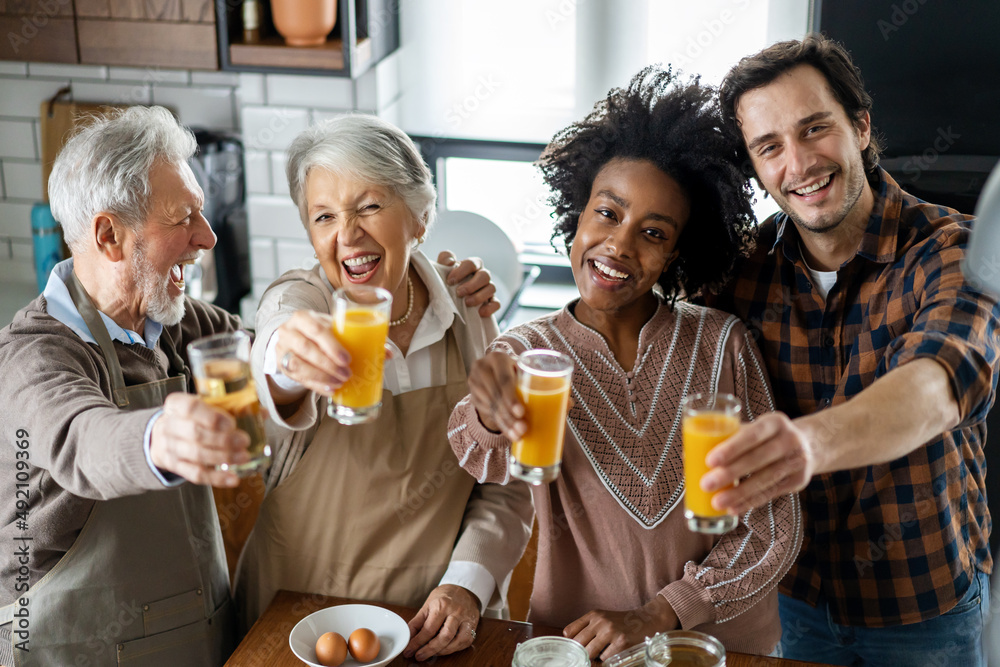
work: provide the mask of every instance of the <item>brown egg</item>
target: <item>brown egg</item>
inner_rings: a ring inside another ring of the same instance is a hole
[[[318,662],[325,667],[338,667],[343,663],[346,658],[348,650],[347,642],[340,634],[333,632],[327,632],[318,638],[315,649]]]
[[[379,653],[380,649],[380,643],[378,638],[372,630],[365,628],[360,628],[351,633],[348,642],[349,649],[352,656],[360,662],[365,663],[375,660]]]

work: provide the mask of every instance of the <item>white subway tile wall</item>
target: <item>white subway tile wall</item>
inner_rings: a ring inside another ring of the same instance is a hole
[[[265,195],[257,195],[248,199],[248,214],[250,238],[269,237],[279,239],[306,240],[307,236],[297,209],[289,197],[285,196]]]
[[[109,67],[109,80],[154,83],[164,83],[187,84],[191,81],[190,71],[182,70],[167,70],[154,67],[141,68],[123,67]]]
[[[42,198],[41,163],[37,161],[26,162],[11,160],[3,160],[2,166],[5,195],[6,199],[27,200],[32,203]]]
[[[342,110],[346,111],[355,109],[353,83],[350,79],[329,77],[283,75],[268,75],[266,83],[267,97],[271,104],[279,104],[283,106],[303,106],[315,108]]]
[[[72,94],[74,100],[83,102],[98,103],[106,102],[114,104],[131,105],[137,104],[146,105],[151,104],[151,87],[148,82],[142,81],[131,83],[120,82],[110,83],[74,79],[72,83]]]
[[[260,194],[271,194],[270,154],[263,151],[245,150],[244,156],[246,189],[249,195]]]
[[[27,79],[23,77],[15,77],[1,76],[0,81],[0,113],[6,120],[19,119],[38,120],[41,102],[55,95],[63,87],[69,83],[69,79],[61,80]]]
[[[173,85],[154,85],[152,93],[152,103],[170,108],[175,111],[185,124],[194,127],[231,131],[235,129],[235,113],[233,92],[231,87],[185,87]]]
[[[28,76],[41,78],[46,77],[88,79],[104,80],[108,78],[108,68],[104,66],[91,66],[38,63],[28,63]]]
[[[251,239],[250,246],[250,251],[251,273],[253,279],[258,280],[272,280],[278,275],[276,265],[275,243],[273,239],[264,237]]]
[[[197,71],[191,71],[191,83],[195,85],[223,85],[233,87],[239,86],[240,81],[240,77],[238,73],[232,72],[219,72]]]
[[[141,104],[162,104],[175,110],[184,124],[238,132],[244,140],[253,293],[245,299],[241,310],[248,326],[252,326],[256,305],[265,288],[286,269],[314,264],[313,251],[288,191],[284,169],[287,149],[294,137],[311,123],[352,111],[376,112],[396,123],[400,87],[397,56],[392,56],[357,80],[333,77],[217,72],[196,72],[150,68],[57,65],[38,63],[0,62],[0,186],[0,273],[31,261],[30,211],[33,203],[41,197],[40,105],[66,84],[72,87],[72,98],[78,101]],[[33,281],[35,276],[24,275],[24,280]]]
[[[270,154],[271,162],[271,175],[272,193],[276,195],[284,195],[290,198],[290,194],[286,172],[287,158],[287,154],[283,152],[274,152]]]
[[[297,135],[309,125],[309,109],[280,107],[246,106],[242,108],[242,131],[244,143],[248,149],[271,150],[286,150]]]
[[[352,112],[342,110],[338,111],[330,111],[313,109],[311,115],[311,122],[314,124],[325,122],[325,121],[339,117],[347,113],[351,113]]]
[[[239,86],[237,93],[241,104],[246,105],[266,105],[266,99],[264,78],[264,74],[244,73],[239,73]]]
[[[38,159],[37,148],[34,137],[35,125],[34,121],[18,120],[0,120],[0,158],[21,158]]]
[[[14,76],[27,77],[27,63],[0,61],[0,76]]]
[[[377,113],[396,100],[400,93],[399,66],[399,52],[389,56],[356,80],[356,104],[358,109],[370,112]]]
[[[279,276],[289,270],[310,268],[317,263],[314,250],[311,244],[307,241],[277,240],[277,272]]]
[[[0,241],[18,240],[30,242],[31,236],[30,215],[33,204],[15,201],[5,200],[0,202]]]
[[[15,262],[24,264],[25,263],[33,262],[33,246],[31,242],[23,239],[12,239],[11,246],[11,259]]]

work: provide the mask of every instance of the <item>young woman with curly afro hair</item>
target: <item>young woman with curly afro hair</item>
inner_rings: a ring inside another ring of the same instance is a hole
[[[470,396],[458,403],[449,423],[449,439],[462,467],[483,482],[506,483],[527,470],[538,524],[538,552],[529,620],[557,627],[602,661],[658,632],[681,628],[710,633],[732,651],[769,655],[780,639],[776,584],[791,567],[802,537],[797,497],[783,496],[732,521],[705,522],[703,516],[721,513],[710,507],[695,515],[684,502],[696,492],[685,484],[680,408],[684,398],[697,393],[728,393],[740,400],[744,420],[774,409],[769,387],[755,343],[737,318],[684,300],[723,282],[751,241],[754,223],[748,180],[737,157],[738,141],[724,130],[714,91],[695,80],[681,81],[671,72],[651,67],[639,73],[627,88],[613,90],[586,118],[557,134],[539,161],[545,179],[555,192],[556,237],[564,240],[580,296],[558,312],[516,327],[498,337],[469,373]],[[515,357],[527,349],[553,349],[572,358],[574,369],[560,464],[509,461],[537,416],[518,399]],[[725,523],[723,534],[703,533],[708,523]]]
[[[552,240],[562,239],[568,251],[576,235],[579,219],[591,195],[592,186],[598,173],[612,160],[645,160],[678,182],[691,202],[690,218],[677,245],[679,257],[660,281],[667,302],[684,295],[693,296],[705,289],[718,288],[728,278],[736,259],[752,250],[756,221],[752,209],[752,193],[740,139],[723,123],[714,89],[700,84],[696,76],[684,83],[672,70],[649,67],[637,74],[626,89],[614,89],[586,118],[557,133],[538,161],[545,181],[554,193],[549,201],[555,208],[556,224]]]

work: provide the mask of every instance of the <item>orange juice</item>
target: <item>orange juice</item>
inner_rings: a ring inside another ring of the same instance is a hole
[[[210,405],[226,411],[235,419],[237,427],[247,433],[250,439],[248,450],[250,461],[242,464],[227,464],[226,468],[241,473],[250,472],[265,464],[270,456],[270,448],[268,444],[264,421],[264,413],[260,404],[252,377],[249,363],[238,359],[214,359],[204,361],[200,366],[200,374],[195,377],[196,388],[200,398]]]
[[[685,507],[697,517],[711,517],[724,516],[726,512],[712,507],[711,499],[714,494],[703,491],[700,486],[700,480],[709,469],[704,460],[711,449],[737,432],[740,426],[740,421],[738,416],[721,412],[706,411],[693,415],[685,415],[682,422],[683,453],[685,477]]]
[[[350,368],[351,376],[333,395],[334,403],[351,408],[362,408],[376,405],[381,402],[383,385],[383,368],[385,357],[385,345],[390,321],[386,314],[366,308],[347,308],[340,317],[334,317],[333,334],[351,356]]]
[[[528,426],[527,431],[522,439],[512,445],[512,455],[522,465],[532,467],[549,467],[561,462],[566,418],[571,381],[569,377],[523,376],[517,390],[518,395],[525,408],[525,420]]]

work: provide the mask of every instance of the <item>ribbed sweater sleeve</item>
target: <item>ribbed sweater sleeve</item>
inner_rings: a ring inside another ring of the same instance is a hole
[[[721,623],[747,612],[774,589],[793,564],[798,554],[802,538],[802,516],[797,494],[788,494],[743,514],[737,528],[720,538],[706,558],[700,563],[686,562],[683,578],[666,586],[660,593],[670,602],[684,629],[706,623]],[[774,410],[773,399],[757,347],[743,326],[733,326],[726,344],[725,363],[731,365],[732,372],[722,374],[733,378],[733,387],[719,387],[719,391],[735,393],[745,407],[746,417],[750,420]]]
[[[511,442],[501,434],[490,431],[482,424],[471,399],[471,395],[467,395],[457,405],[450,418],[448,428],[448,438],[454,452],[459,461],[459,465],[481,483],[507,484],[509,480],[508,462]],[[488,347],[487,352],[501,351],[516,356],[526,349],[523,343],[507,336],[500,336]]]

